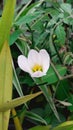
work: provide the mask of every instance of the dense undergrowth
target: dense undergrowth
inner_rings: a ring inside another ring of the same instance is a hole
[[[19,96],[28,95],[32,93],[35,93],[41,90],[43,91],[43,94],[24,104],[19,107],[16,108],[16,114],[11,114],[10,119],[10,125],[16,117],[18,117],[21,125],[25,129],[26,128],[30,130],[62,130],[73,130],[73,1],[71,0],[65,0],[67,1],[59,0],[34,0],[36,1],[28,0],[23,0],[19,3],[18,3],[15,9],[15,14],[10,34],[9,46],[10,46],[13,63],[13,99],[19,97]],[[42,49],[46,49],[50,56],[51,61],[49,70],[48,71],[46,75],[40,78],[42,79],[36,78],[33,79],[28,73],[22,71],[18,66],[17,60],[19,55],[23,54],[27,57],[30,50],[30,49],[34,49],[38,51]],[[15,125],[18,124],[15,120]],[[66,123],[62,124],[60,124],[64,122]]]

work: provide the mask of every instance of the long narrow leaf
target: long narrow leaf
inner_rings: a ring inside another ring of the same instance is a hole
[[[47,125],[46,119],[45,121],[40,115],[39,115],[35,113],[28,111],[26,113],[26,117],[27,117],[33,120],[37,121],[46,125]]]
[[[10,101],[12,97],[12,64],[10,50],[7,42],[5,42],[1,52],[0,55],[0,105],[3,105],[3,103]],[[0,130],[7,130],[9,119],[9,113],[11,112],[8,111],[6,112],[0,112]]]
[[[5,41],[5,40],[9,40],[10,29],[11,29],[13,17],[14,15],[14,11],[16,0],[11,0],[13,1],[9,0],[6,0],[5,5],[2,16],[0,26],[0,52],[1,50],[3,45]]]
[[[30,130],[51,130],[51,126],[49,125],[45,126],[36,126],[29,129]]]
[[[14,86],[16,89],[19,95],[20,96],[24,96],[23,92],[21,88],[21,86],[18,79],[15,69],[14,64],[13,67],[13,82]],[[26,103],[25,105],[27,107],[28,107]]]
[[[60,121],[59,116],[54,103],[53,100],[48,91],[48,89],[46,85],[42,85],[44,86],[39,86],[40,90],[42,90],[44,95],[50,106],[54,113],[54,114],[59,121]]]
[[[54,128],[52,129],[55,130],[73,130],[73,121],[67,121]]]
[[[19,96],[23,96],[24,95],[21,88],[17,75],[15,69],[14,64],[13,66],[13,83],[19,95]]]
[[[12,23],[12,20],[14,15],[14,11],[16,0],[10,1],[12,0],[6,0],[5,3],[5,5],[3,11],[2,17],[0,23],[0,105],[1,105],[6,102],[10,101],[12,97],[12,65],[10,49],[8,45],[8,43],[10,32],[11,27]],[[10,110],[5,112],[0,112],[0,130],[7,130],[8,128],[9,118],[10,114]]]
[[[6,111],[13,108],[18,106],[24,103],[25,103],[30,100],[36,97],[36,96],[40,96],[38,95],[42,94],[42,92],[38,92],[34,94],[32,94],[18,98],[15,99],[9,102],[5,103],[2,105],[0,105],[0,111],[3,111],[1,112]]]

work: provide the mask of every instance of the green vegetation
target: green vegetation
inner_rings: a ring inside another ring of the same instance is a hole
[[[8,125],[10,130],[10,125],[13,124],[15,125],[15,130],[21,130],[26,128],[29,130],[73,130],[73,0],[25,0],[19,1],[15,6],[16,0],[11,1],[9,0],[4,1],[4,5],[3,12],[0,8],[0,15],[1,13],[0,22],[0,98],[0,130],[8,130]],[[46,75],[39,78],[33,77],[19,68],[17,60],[19,55],[23,55],[28,57],[29,50],[33,49],[39,52],[42,48],[46,50],[50,56],[50,67],[47,72]],[[13,74],[11,73],[13,69]],[[12,111],[10,115],[10,110]]]

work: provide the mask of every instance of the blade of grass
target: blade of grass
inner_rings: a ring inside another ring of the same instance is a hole
[[[4,7],[2,16],[0,24],[0,52],[1,50],[3,45],[6,40],[9,40],[10,29],[11,29],[13,17],[14,15],[14,11],[16,0],[11,0],[13,1],[9,0],[6,0],[5,2],[5,6]]]
[[[5,42],[3,46],[2,50],[0,54],[0,105],[4,105],[2,104],[4,103],[11,100],[12,96],[12,64],[10,50],[7,42]],[[9,119],[9,115],[10,111],[6,111],[8,112],[0,112],[0,130],[7,130],[8,126]]]
[[[41,92],[36,92],[38,93],[28,95],[21,97],[15,99],[5,103],[2,105],[0,105],[0,110],[1,112],[6,111],[13,108],[18,106],[24,103],[25,103],[30,100],[36,97],[36,96],[40,96],[39,95],[43,93]]]

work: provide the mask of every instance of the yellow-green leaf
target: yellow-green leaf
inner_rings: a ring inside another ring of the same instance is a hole
[[[16,0],[6,0],[4,9],[3,10],[2,17],[0,23],[0,52],[1,50],[3,45],[6,40],[9,40],[10,31],[12,24],[13,17],[14,15],[14,11]]]
[[[8,102],[3,104],[4,105],[0,105],[0,112],[6,111],[13,108],[18,106],[22,104],[27,102],[28,101],[29,101],[39,95],[42,94],[42,90],[41,92],[38,92],[34,94],[30,94],[25,96],[14,99]]]
[[[10,101],[12,97],[12,64],[10,50],[7,42],[5,42],[1,51],[0,56],[0,105],[2,105],[6,102]],[[0,130],[7,130],[9,119],[9,115],[10,111],[5,111],[7,112],[0,112]]]
[[[45,126],[36,126],[29,129],[30,130],[51,130],[51,126],[49,125]]]
[[[63,123],[53,129],[54,130],[73,130],[73,121],[67,121]]]

